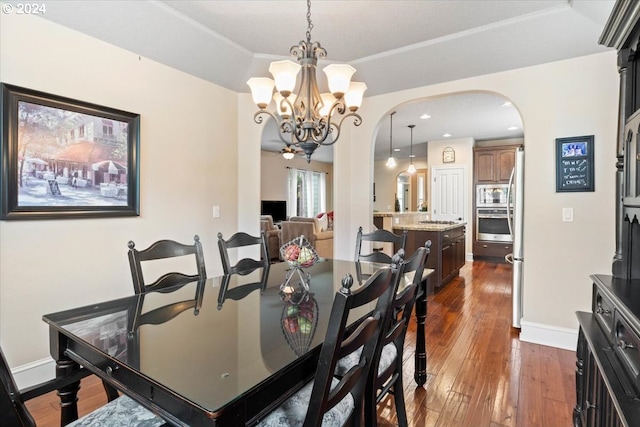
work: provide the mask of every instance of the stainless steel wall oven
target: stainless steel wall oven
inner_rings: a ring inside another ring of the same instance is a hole
[[[513,209],[503,208],[477,208],[476,217],[476,241],[503,242],[513,243],[513,239],[509,229],[508,214],[513,215]]]

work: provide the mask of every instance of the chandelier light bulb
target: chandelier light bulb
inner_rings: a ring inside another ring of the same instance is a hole
[[[283,153],[283,157],[288,160],[290,160],[294,158],[294,153],[289,151]]]
[[[276,90],[285,97],[287,97],[292,93],[295,88],[297,76],[301,68],[300,65],[289,60],[283,60],[270,63],[269,72],[274,76]]]
[[[330,93],[321,93],[321,98],[323,105],[319,110],[320,115],[322,116],[326,116],[329,114],[331,107],[334,103],[336,100],[334,96]]]
[[[272,79],[261,77],[262,78],[253,77],[255,78],[250,78],[247,82],[251,89],[253,101],[260,109],[264,109],[268,106],[271,101],[273,90],[275,83]]]
[[[327,77],[328,86],[331,93],[338,99],[342,98],[349,88],[352,75],[355,73],[356,69],[347,64],[330,64],[323,69]]]
[[[348,90],[345,95],[345,102],[350,111],[355,112],[361,106],[363,98],[364,93],[367,88],[366,84],[362,82],[351,82]]]

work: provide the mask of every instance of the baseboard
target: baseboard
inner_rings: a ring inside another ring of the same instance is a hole
[[[56,365],[54,360],[50,357],[22,365],[12,369],[12,373],[15,379],[18,389],[23,389],[27,387],[45,382],[55,377],[55,369]]]
[[[520,340],[526,342],[544,345],[574,351],[576,350],[578,335],[578,331],[573,329],[565,328],[530,322],[522,320],[521,325]]]

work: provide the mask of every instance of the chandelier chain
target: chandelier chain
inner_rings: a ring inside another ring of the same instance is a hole
[[[308,25],[306,33],[307,42],[311,43],[311,31],[313,27],[313,25],[311,19],[311,14],[310,10],[311,8],[311,0],[307,0],[307,19]]]

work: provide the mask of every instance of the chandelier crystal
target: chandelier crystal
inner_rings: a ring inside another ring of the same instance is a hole
[[[254,116],[255,123],[263,123],[263,115],[267,115],[274,119],[278,127],[280,138],[285,145],[299,147],[305,153],[308,163],[316,149],[322,145],[331,145],[338,141],[342,124],[347,117],[354,117],[354,125],[359,126],[363,120],[356,112],[362,103],[363,95],[367,87],[363,82],[351,82],[351,78],[356,69],[347,64],[330,64],[324,68],[330,93],[320,93],[316,77],[317,60],[326,58],[326,51],[318,42],[311,42],[311,30],[313,26],[310,13],[311,1],[307,0],[307,22],[306,41],[302,40],[299,44],[291,47],[290,52],[292,56],[296,56],[298,63],[288,60],[272,62],[269,69],[274,79],[259,77],[250,78],[247,82],[251,89],[253,100],[259,109]],[[275,113],[266,109],[273,98],[276,108]],[[297,75],[301,73],[301,77],[296,90]]]

